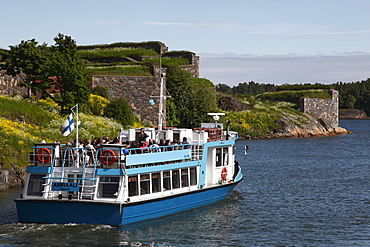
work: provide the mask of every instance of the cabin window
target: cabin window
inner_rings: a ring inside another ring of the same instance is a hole
[[[152,193],[160,192],[161,190],[161,184],[160,173],[152,173]]]
[[[197,183],[197,168],[195,167],[191,167],[190,170],[190,185],[196,185]]]
[[[225,166],[228,164],[228,148],[217,148],[216,151],[216,167]]]
[[[128,178],[128,182],[129,196],[134,196],[138,195],[138,177],[137,175],[135,176],[129,176]]]
[[[216,167],[222,166],[222,148],[217,148],[216,151]]]
[[[103,176],[105,177],[101,177],[99,183],[99,187],[100,197],[111,198],[117,198],[118,194],[120,177],[113,177]]]
[[[173,189],[180,188],[180,177],[179,170],[173,170],[172,173],[172,187]]]
[[[46,179],[43,178],[47,175],[45,174],[31,174],[30,177],[28,186],[27,191],[27,195],[34,196],[42,196],[43,192],[43,184],[47,183],[46,182]]]
[[[188,187],[189,185],[189,179],[188,172],[188,168],[184,168],[186,169],[181,169],[181,187]]]
[[[163,184],[164,190],[171,190],[171,180],[170,171],[164,171],[163,174]]]
[[[150,174],[144,174],[140,175],[140,195],[148,194],[150,191]]]
[[[228,164],[228,148],[224,148],[223,151],[223,166],[227,166]]]

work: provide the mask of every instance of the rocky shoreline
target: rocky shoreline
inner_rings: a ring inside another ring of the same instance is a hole
[[[292,115],[288,116],[280,116],[277,122],[279,128],[275,130],[270,134],[263,137],[254,138],[250,136],[241,136],[240,139],[262,139],[285,138],[292,138],[315,137],[321,137],[346,134],[352,133],[345,129],[337,126],[329,121],[325,119],[318,119],[308,114],[303,113],[303,115],[301,116]]]

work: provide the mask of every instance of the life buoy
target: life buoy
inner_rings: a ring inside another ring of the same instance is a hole
[[[115,162],[116,158],[116,154],[114,153],[115,152],[109,149],[107,149],[103,151],[100,157],[101,162],[106,165],[111,165]]]
[[[41,148],[37,151],[37,155],[36,156],[38,161],[44,164],[49,162],[51,159],[51,151],[47,148]]]
[[[222,180],[226,180],[227,174],[227,169],[228,168],[224,167],[221,172],[221,176]]]

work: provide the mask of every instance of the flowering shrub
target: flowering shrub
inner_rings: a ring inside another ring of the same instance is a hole
[[[67,138],[61,135],[60,128],[66,117],[62,117],[56,114],[55,105],[52,100],[44,100],[36,102],[27,102],[17,99],[0,96],[0,114],[4,117],[0,117],[0,167],[9,169],[12,165],[17,168],[27,166],[28,162],[28,155],[34,143],[38,143],[44,140],[49,143],[53,143],[57,140],[64,142],[70,139],[75,139],[76,128]],[[80,112],[79,119],[81,123],[79,126],[79,139],[107,136],[113,139],[122,127],[122,125],[113,121],[109,118],[86,115]],[[26,115],[25,121],[14,121],[10,120],[15,113]],[[23,110],[30,111],[30,118]],[[50,111],[42,110],[49,109]]]

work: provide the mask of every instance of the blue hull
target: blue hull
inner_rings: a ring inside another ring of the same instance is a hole
[[[106,203],[90,201],[66,200],[33,200],[17,199],[16,203],[19,221],[27,223],[47,223],[66,224],[70,223],[85,224],[103,224],[115,226],[128,224],[157,218],[208,205],[219,201],[225,199],[239,182],[232,183],[217,187],[209,188],[183,194],[141,202],[127,203],[121,205],[116,203]]]

